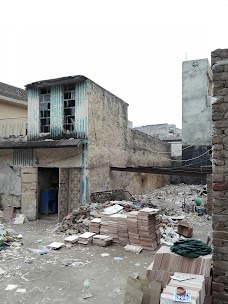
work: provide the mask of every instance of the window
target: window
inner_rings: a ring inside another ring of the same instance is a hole
[[[73,85],[65,85],[63,94],[64,96],[64,130],[67,131],[74,131],[75,115],[75,86]]]
[[[14,149],[13,152],[13,166],[32,166],[33,164],[33,149]]]
[[[42,88],[40,91],[40,132],[43,133],[50,133],[50,88]]]

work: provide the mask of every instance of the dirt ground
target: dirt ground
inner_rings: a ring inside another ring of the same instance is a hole
[[[9,249],[0,251],[0,303],[14,304],[21,303],[69,303],[118,304],[123,303],[124,293],[127,277],[135,273],[145,276],[147,267],[153,262],[155,252],[147,251],[143,251],[139,254],[134,254],[129,252],[125,252],[123,246],[113,245],[106,248],[91,245],[87,247],[82,247],[77,245],[69,249],[65,248],[50,251],[44,255],[30,252],[27,248],[38,248],[49,244],[55,241],[61,241],[65,238],[65,234],[57,234],[53,231],[57,223],[57,217],[47,217],[39,220],[19,225],[7,225],[23,236],[22,240],[23,244],[19,249]],[[196,222],[202,224],[194,226],[194,238],[199,239],[205,242],[209,231],[211,231],[211,220],[202,221],[202,217],[194,216]],[[9,284],[15,284],[18,288],[12,290],[5,290]],[[26,292],[22,293],[16,292],[17,289],[26,289]],[[102,258],[101,253],[107,253],[110,255]]]

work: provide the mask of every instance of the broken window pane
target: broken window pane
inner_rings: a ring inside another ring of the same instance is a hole
[[[40,132],[45,133],[49,133],[50,131],[50,88],[48,87],[46,88],[41,88],[40,91]]]
[[[70,132],[74,131],[75,112],[75,98],[74,100],[75,94],[75,85],[70,84],[64,86],[64,130],[66,131],[70,131]]]

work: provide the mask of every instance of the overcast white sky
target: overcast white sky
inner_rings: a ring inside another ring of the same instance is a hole
[[[210,0],[152,0],[148,1],[120,0],[38,0],[8,0],[0,2],[0,81],[23,88],[28,83],[39,80],[79,74],[84,75],[119,97],[129,104],[129,120],[133,121],[134,126],[162,123],[173,123],[181,127],[181,78],[182,61],[195,59],[206,58],[210,59],[211,51],[218,48],[227,48],[227,24],[228,0]]]

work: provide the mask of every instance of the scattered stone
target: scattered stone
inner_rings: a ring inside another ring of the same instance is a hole
[[[60,242],[54,242],[52,243],[47,246],[48,248],[56,250],[59,249],[64,246],[64,243]]]
[[[101,256],[103,257],[107,257],[111,255],[108,253],[102,253]]]
[[[26,289],[23,289],[19,288],[15,291],[18,293],[26,293]]]
[[[4,289],[7,290],[13,290],[17,288],[19,286],[17,285],[10,284]]]

